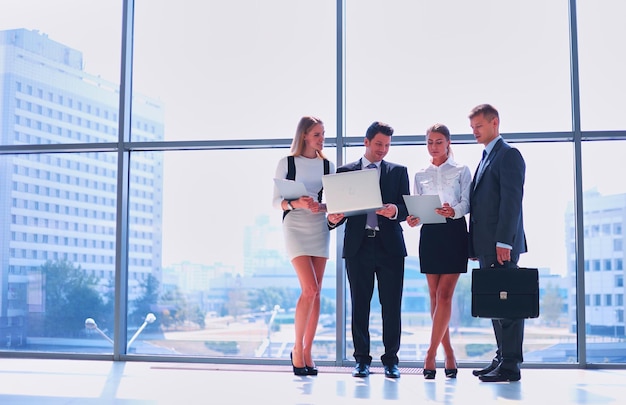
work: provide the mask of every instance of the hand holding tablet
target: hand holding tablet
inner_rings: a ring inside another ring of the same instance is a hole
[[[446,218],[435,211],[437,209],[441,209],[442,207],[441,201],[438,195],[404,195],[403,197],[408,211],[411,216],[420,218],[420,224],[446,223]]]
[[[303,196],[308,196],[307,191],[303,183],[294,181],[293,180],[274,178],[274,181],[278,189],[280,194],[283,199],[290,200],[297,199]]]

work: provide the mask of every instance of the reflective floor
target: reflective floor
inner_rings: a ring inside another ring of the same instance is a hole
[[[522,381],[513,383],[483,383],[471,374],[471,369],[460,369],[457,380],[445,379],[441,369],[435,380],[424,380],[419,369],[404,370],[400,379],[394,380],[385,378],[380,368],[373,368],[374,373],[364,379],[352,378],[349,368],[320,367],[320,374],[315,377],[295,377],[288,366],[262,366],[94,361],[70,360],[0,359],[0,405],[19,404],[86,404],[220,404],[350,404],[394,402],[400,404],[417,404],[432,403],[455,404],[611,404],[623,403],[626,396],[626,370],[558,370],[522,369]]]

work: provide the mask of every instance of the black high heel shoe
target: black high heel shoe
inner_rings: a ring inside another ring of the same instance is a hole
[[[307,367],[296,367],[293,362],[293,354],[291,351],[290,356],[290,358],[293,370],[294,375],[299,376],[304,376],[309,375],[307,372]]]
[[[427,369],[426,367],[427,361],[425,358],[424,362],[424,366],[423,373],[424,378],[428,380],[435,379],[436,373],[436,362],[432,363],[435,365],[435,368],[431,369]]]
[[[318,368],[315,366],[311,366],[305,365],[306,373],[306,375],[314,376],[318,375]]]
[[[449,369],[445,368],[444,370],[445,372],[445,376],[448,378],[456,378],[457,376],[458,370],[457,368]]]
[[[445,376],[448,378],[456,378],[457,376],[458,371],[458,367],[455,360],[455,368],[447,369],[449,368],[444,368]]]

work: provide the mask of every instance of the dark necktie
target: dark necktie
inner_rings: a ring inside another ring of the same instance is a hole
[[[378,226],[378,222],[377,215],[375,211],[372,211],[367,213],[367,226],[370,228],[374,229]],[[372,163],[371,163],[365,168],[368,169],[375,169],[377,168],[376,164]]]
[[[485,149],[484,149],[482,153],[482,158],[479,164],[475,182],[474,181],[474,186],[475,188],[484,171],[486,163],[487,163],[487,153]]]

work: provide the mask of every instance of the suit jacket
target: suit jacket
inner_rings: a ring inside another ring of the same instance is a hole
[[[394,221],[377,214],[379,232],[377,238],[382,238],[383,246],[387,255],[407,257],[407,252],[400,223],[406,219],[408,212],[402,195],[410,195],[409,188],[408,172],[406,167],[382,160],[380,167],[380,185],[383,204],[391,203],[396,205],[399,213]],[[344,222],[346,223],[344,235],[343,257],[348,258],[356,255],[365,237],[367,214],[345,217],[337,226]],[[356,161],[337,168],[337,173],[350,171],[361,170],[361,159]]]
[[[525,162],[519,151],[500,139],[495,145],[488,158],[488,163],[477,183],[476,172],[470,192],[470,222],[469,229],[470,257],[496,255],[496,243],[501,242],[512,246],[512,254],[520,254],[527,251],[526,239],[523,224],[522,202],[525,177]]]

